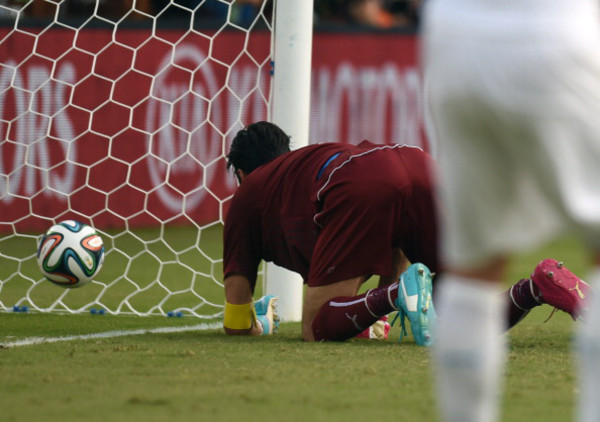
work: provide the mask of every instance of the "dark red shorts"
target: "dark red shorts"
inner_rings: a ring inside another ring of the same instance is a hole
[[[430,267],[437,267],[437,230],[430,170],[431,158],[418,148],[396,145],[382,145],[360,152],[344,153],[331,162],[320,178],[321,185],[314,199],[316,209],[315,222],[321,227],[313,253],[307,285],[312,286],[321,286],[356,277],[374,275],[390,275],[392,270],[392,248],[402,248],[411,262],[422,262]]]

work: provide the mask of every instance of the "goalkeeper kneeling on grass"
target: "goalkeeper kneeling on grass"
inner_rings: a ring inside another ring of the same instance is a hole
[[[335,143],[316,144],[290,151],[290,137],[273,123],[257,122],[239,131],[234,138],[227,159],[240,184],[233,198],[225,220],[224,241],[225,332],[231,335],[271,334],[277,329],[276,298],[267,296],[254,303],[253,296],[259,264],[263,259],[300,274],[307,286],[303,304],[302,336],[305,341],[341,341],[358,336],[368,336],[368,328],[396,310],[403,324],[407,317],[416,344],[428,346],[432,342],[431,329],[436,317],[432,299],[432,272],[438,271],[438,231],[436,211],[433,160],[421,148],[403,145],[379,145],[364,141],[358,145]],[[514,325],[536,305],[548,303],[577,317],[584,304],[582,298],[573,290],[562,289],[555,276],[548,278],[542,270],[539,276],[522,280],[506,291],[508,327]],[[359,287],[372,275],[380,275],[380,286],[358,296]],[[581,281],[580,286],[587,293],[587,285]],[[575,277],[570,272],[563,277]]]

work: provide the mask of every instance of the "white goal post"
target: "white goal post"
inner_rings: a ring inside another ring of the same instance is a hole
[[[294,149],[309,144],[310,89],[305,88],[311,86],[312,35],[313,19],[313,0],[299,1],[281,1],[277,3],[274,26],[276,35],[274,52],[275,66],[272,107],[272,120],[286,131],[292,137]],[[271,263],[266,265],[265,284],[265,292],[278,297],[278,311],[282,321],[300,321],[302,313],[303,281],[299,275]],[[298,7],[298,2],[303,5]]]
[[[220,1],[221,15],[200,2],[193,10],[171,2],[166,9],[151,11],[147,2],[133,0],[118,11],[102,9],[113,2],[97,1],[87,15],[69,16],[66,2],[53,0],[26,0],[0,9],[0,312],[44,312],[192,316],[204,319],[219,318],[222,312],[222,223],[236,185],[233,176],[226,171],[224,158],[234,134],[243,126],[257,120],[273,120],[293,136],[296,146],[308,143],[312,1],[280,0],[274,3],[275,19],[265,1],[252,21],[237,21],[236,2]],[[107,251],[103,269],[95,281],[80,289],[63,289],[44,280],[37,267],[35,252],[40,235],[53,224],[70,218],[95,226],[103,238]],[[280,310],[284,320],[300,320],[302,285],[296,278],[286,282],[268,266],[266,291],[280,295]],[[175,13],[177,26],[167,15]],[[202,21],[212,13],[210,23]],[[288,289],[275,291],[277,285]]]

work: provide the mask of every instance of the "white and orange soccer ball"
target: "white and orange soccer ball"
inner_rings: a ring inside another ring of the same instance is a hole
[[[72,288],[84,286],[93,280],[101,270],[104,260],[104,247],[102,239],[93,227],[73,220],[66,220],[52,226],[42,237],[39,243],[37,253],[37,262],[42,273],[48,280],[57,285],[68,288]]]

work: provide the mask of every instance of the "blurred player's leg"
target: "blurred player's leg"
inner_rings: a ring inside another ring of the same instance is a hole
[[[438,404],[442,420],[450,422],[491,422],[497,420],[499,394],[501,390],[501,374],[505,359],[506,347],[502,334],[505,328],[505,303],[497,285],[488,281],[467,279],[446,273],[440,282],[437,306],[439,319],[435,336],[434,359],[436,367]]]
[[[578,417],[578,422],[596,422],[600,420],[600,406],[598,406],[598,391],[600,391],[600,329],[600,295],[596,294],[591,296],[588,312],[583,317],[584,323],[579,326],[577,337],[577,349],[579,353],[579,380],[580,396],[579,400]],[[591,286],[596,288],[600,286],[600,266],[587,278]]]

